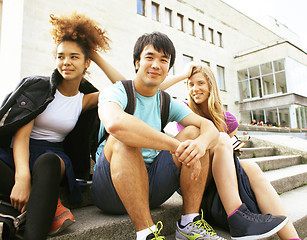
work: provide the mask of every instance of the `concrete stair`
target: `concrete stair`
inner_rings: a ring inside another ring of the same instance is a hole
[[[246,161],[253,161],[258,164],[279,194],[288,214],[301,238],[307,240],[307,164],[303,164],[307,159],[307,148],[297,149],[288,147],[290,141],[285,141],[286,144],[277,143],[276,138],[270,139],[261,138],[255,136],[246,142],[241,154],[240,159]],[[135,239],[135,231],[128,215],[107,215],[91,204],[88,191],[90,189],[85,189],[85,201],[80,206],[70,206],[77,222],[60,234],[48,239],[72,239],[76,240],[83,239],[119,239],[123,240],[127,239]],[[175,223],[181,214],[182,198],[176,192],[168,201],[158,208],[152,211],[152,215],[155,222],[159,221],[163,221],[163,232],[167,240],[171,240],[175,239],[174,235],[175,229]],[[215,228],[218,234],[227,239],[231,239],[229,233],[219,229]],[[279,239],[276,234],[268,239]],[[246,140],[244,135],[241,140]],[[307,146],[307,141],[302,142]]]

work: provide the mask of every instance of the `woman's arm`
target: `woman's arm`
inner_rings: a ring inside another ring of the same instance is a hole
[[[31,178],[29,166],[29,141],[34,122],[34,119],[32,121],[19,129],[16,133],[14,137],[13,148],[13,152],[15,167],[15,183],[11,192],[10,198],[13,206],[20,211],[23,212],[26,210],[27,204],[29,197],[31,189]]]
[[[189,62],[188,65],[187,63],[183,72],[177,75],[173,75],[169,76],[164,80],[160,86],[161,91],[162,90],[165,90],[178,82],[179,82],[190,77],[193,67],[197,66],[198,65],[194,62]]]
[[[111,65],[99,55],[96,51],[92,51],[90,55],[90,59],[97,64],[100,68],[106,75],[112,83],[116,83],[116,81],[119,81],[127,79],[118,71]],[[82,107],[82,111],[85,111],[93,108],[97,106],[98,102],[99,91],[94,93],[92,93],[84,95],[84,97]]]
[[[91,60],[97,64],[104,73],[105,73],[112,83],[115,83],[116,81],[125,80],[126,78],[118,71],[111,65],[105,60],[96,52],[91,52],[90,57]]]

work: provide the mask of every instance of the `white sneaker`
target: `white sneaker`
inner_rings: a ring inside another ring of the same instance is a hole
[[[227,240],[217,235],[213,228],[203,219],[203,212],[202,215],[199,215],[194,218],[193,221],[184,226],[180,225],[180,220],[177,221],[176,236],[176,240]]]

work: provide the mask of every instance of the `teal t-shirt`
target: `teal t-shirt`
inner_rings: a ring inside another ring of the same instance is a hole
[[[154,96],[150,97],[145,97],[137,93],[136,94],[136,106],[134,116],[140,119],[155,129],[159,131],[161,130],[160,103],[160,97],[159,99],[160,89]],[[102,90],[99,96],[99,100],[98,107],[102,104],[106,102],[114,102],[119,104],[123,110],[127,105],[127,97],[125,89],[122,83],[119,82],[107,87]],[[169,115],[168,122],[179,122],[193,111],[187,106],[181,101],[171,98],[169,111]],[[142,153],[145,163],[151,163],[158,154],[158,150],[152,149],[142,148]],[[97,160],[103,148],[105,141],[98,147],[96,154],[96,158]],[[99,134],[99,139],[101,138],[103,133],[104,127],[102,123],[101,124]]]

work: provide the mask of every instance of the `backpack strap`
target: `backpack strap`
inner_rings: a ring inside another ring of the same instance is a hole
[[[136,97],[135,88],[132,80],[123,80],[121,81],[125,89],[127,96],[127,105],[124,111],[132,115],[134,114],[136,103]],[[109,134],[104,128],[104,132],[103,135],[99,141],[97,146],[98,146],[105,140],[106,140],[109,135]]]
[[[133,115],[135,110],[136,104],[136,93],[134,85],[132,80],[123,80],[121,81],[125,89],[127,96],[127,105],[124,111],[129,114]],[[167,123],[169,115],[170,95],[164,91],[160,90],[160,96],[159,94],[160,102],[161,123],[161,132],[165,132],[163,130],[165,127]],[[98,147],[104,140],[106,140],[109,134],[104,130],[104,132],[102,137],[98,143]]]
[[[170,95],[162,90],[160,90],[160,96],[159,94],[160,100],[160,104],[161,122],[161,132],[164,132],[164,129],[167,123],[169,115],[170,97]]]

